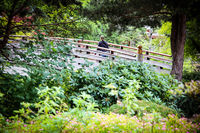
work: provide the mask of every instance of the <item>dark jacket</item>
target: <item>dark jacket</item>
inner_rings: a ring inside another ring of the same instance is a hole
[[[100,41],[98,45],[99,47],[108,48],[109,48],[109,46],[107,42],[105,41]],[[100,51],[106,52],[107,50],[100,49],[96,49]]]

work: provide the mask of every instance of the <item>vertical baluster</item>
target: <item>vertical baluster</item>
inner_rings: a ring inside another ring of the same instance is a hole
[[[143,62],[143,56],[142,51],[142,47],[143,46],[139,45],[138,48],[137,61],[142,62]]]

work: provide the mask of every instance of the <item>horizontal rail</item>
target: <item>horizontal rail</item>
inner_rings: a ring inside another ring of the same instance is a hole
[[[51,38],[65,40],[63,39],[72,40],[80,40],[81,42],[96,43],[98,44],[99,42],[98,41],[88,40],[84,40],[78,39],[68,38],[54,37],[49,37]],[[110,43],[108,43],[109,45],[122,48],[126,48],[134,50],[137,50],[139,48],[136,48],[128,46],[116,44]],[[153,54],[164,56],[169,57],[173,57],[171,55],[160,53],[152,51],[144,50],[141,51],[146,52]]]
[[[119,48],[124,50],[122,51],[125,51],[137,54],[137,52],[129,51],[131,50],[126,50],[122,48],[126,48],[134,50],[138,50],[138,48],[136,48],[128,46],[120,45],[111,43],[107,43],[110,45],[119,47],[121,47]],[[145,53],[144,56],[155,59],[168,62],[173,62],[171,60],[159,57],[147,55]],[[169,57],[173,57],[170,55],[164,54],[156,52],[146,50],[142,50],[142,52],[148,53],[146,52],[153,54],[164,56]],[[97,43],[98,45],[98,41],[87,40],[83,40],[82,42]],[[65,38],[54,37],[52,38],[59,39],[63,39]],[[75,40],[77,39],[67,38],[69,40]]]
[[[95,48],[108,51],[113,52],[114,52],[125,55],[132,56],[133,56],[134,58],[135,54],[132,54],[125,52],[113,49],[108,48],[110,49],[107,48],[99,47],[95,45],[88,44],[82,43],[77,43],[75,42],[76,45],[79,45],[89,47]],[[73,41],[73,43],[74,43],[74,42]]]
[[[116,44],[111,43],[107,43],[110,45],[122,48],[122,47],[124,48],[133,49],[131,50],[136,50],[139,48],[136,48],[128,46]],[[142,50],[143,52],[147,52],[150,53],[164,56],[169,57],[173,57],[170,55],[164,54],[156,52],[146,50]],[[96,41],[88,40],[83,40],[83,42],[96,43],[98,44],[100,42]]]
[[[98,41],[86,40],[77,39],[71,38],[53,37],[45,37],[46,40],[54,41],[67,40],[72,40],[71,44],[72,43],[74,44],[78,47],[75,48],[79,47],[80,48],[76,49],[77,52],[77,50],[88,53],[87,54],[85,55],[81,55],[85,57],[84,58],[88,57],[93,58],[90,56],[97,56],[95,55],[88,54],[91,53],[95,53],[100,54],[107,55],[113,58],[115,56],[122,58],[125,58],[131,60],[136,60],[136,54],[138,57],[138,52],[135,51],[139,49],[137,48],[121,45],[110,43],[108,43],[108,44],[113,47],[108,48],[98,47],[97,45],[91,44],[86,44],[89,43],[94,43],[98,44],[99,43]],[[161,67],[169,69],[171,69],[171,66],[172,60],[160,57],[161,56],[170,57],[172,56],[170,55],[164,54],[156,52],[146,50],[142,50],[142,54],[145,58],[144,57],[144,62]],[[22,41],[25,38],[29,39],[33,39],[36,37],[30,36],[26,36],[14,35],[10,36],[13,37],[17,37],[22,38]],[[96,50],[98,49],[105,50],[109,52],[109,53],[98,51]],[[161,63],[164,62],[170,63],[171,64]],[[100,58],[93,57],[99,60]],[[149,55],[149,54],[153,54],[154,55]],[[159,56],[155,56],[155,55],[159,55]],[[118,48],[115,47],[120,47]],[[154,60],[159,60],[157,61]],[[76,56],[78,56],[77,54]],[[81,48],[82,47],[84,48]],[[153,60],[150,60],[151,59]]]
[[[88,40],[83,40],[79,39],[69,38],[55,37],[45,37],[45,39],[51,38],[52,39],[57,39],[62,40],[66,39],[67,40],[79,40],[83,42],[96,43],[100,43],[98,41]],[[139,48],[136,48],[128,46],[116,44],[110,43],[108,43],[109,45],[122,48],[126,48],[134,50],[137,50]],[[146,52],[159,55],[168,57],[172,57],[173,56],[161,53],[151,51],[145,50],[141,50],[144,52]],[[35,38],[31,36],[17,35],[11,35],[11,37],[20,37],[24,38],[22,37],[27,38],[25,37],[30,38]]]
[[[97,47],[99,46],[88,44],[82,43],[78,43],[76,42],[75,44],[83,46],[88,46],[89,47],[96,48],[109,51],[112,52],[110,51],[115,52],[121,54],[128,55],[129,56],[133,56],[133,57],[138,53],[128,50],[120,50],[112,48],[106,49],[108,48]],[[146,57],[158,60],[165,61],[171,63],[172,61],[168,59],[166,59],[159,57],[148,55],[143,55]]]
[[[166,59],[160,57],[148,55],[143,55],[146,57],[158,60],[167,62],[172,63],[172,60]]]

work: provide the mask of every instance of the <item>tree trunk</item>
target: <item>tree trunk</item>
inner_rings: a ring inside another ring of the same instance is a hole
[[[183,63],[184,59],[184,47],[186,36],[186,15],[182,14],[176,14],[172,16],[172,21],[171,38],[171,48],[173,61],[172,64],[172,69],[171,74],[176,76],[174,77],[180,81],[182,80]]]
[[[0,50],[2,53],[2,50],[6,45],[8,42],[9,37],[11,32],[12,21],[13,17],[14,16],[18,13],[16,12],[14,12],[17,2],[17,0],[15,0],[13,4],[12,3],[12,8],[10,12],[7,14],[9,14],[8,17],[7,21],[8,20],[7,24],[5,28],[5,33],[3,35],[3,39],[0,43]],[[19,11],[21,11],[20,9]]]
[[[2,42],[0,42],[0,50],[1,50],[5,47],[8,42],[8,41],[10,34],[11,30],[12,18],[14,17],[10,16],[8,19],[8,22],[6,28],[5,34],[4,34]]]

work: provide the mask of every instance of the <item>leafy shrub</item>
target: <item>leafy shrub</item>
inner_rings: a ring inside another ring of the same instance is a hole
[[[5,116],[9,116],[13,114],[13,110],[17,110],[17,109],[21,108],[21,107],[20,103],[24,101],[29,102],[33,102],[37,100],[37,90],[34,88],[37,87],[41,82],[41,76],[38,75],[38,73],[33,73],[28,76],[30,77],[25,76],[17,75],[19,74],[14,75],[6,74],[2,74],[0,78],[0,84],[1,92],[3,93],[3,97],[1,97],[0,102],[1,113]]]
[[[11,61],[0,57],[1,62],[3,60],[4,64],[0,64],[0,92],[4,95],[0,100],[0,104],[1,112],[4,116],[8,116],[13,115],[13,110],[17,110],[21,108],[20,103],[25,102],[31,103],[35,102],[39,100],[36,87],[39,87],[39,85],[51,87],[56,86],[60,86],[67,91],[69,87],[68,88],[69,83],[71,66],[70,59],[71,59],[70,52],[73,46],[68,42],[64,41],[58,42],[46,41],[43,37],[45,36],[39,36],[39,39],[34,42],[30,40],[26,43],[21,43],[18,45],[18,49],[10,50],[7,48],[10,53],[8,53],[9,57]],[[14,66],[27,69],[24,72],[24,76],[17,71],[13,74],[9,74],[4,68],[10,69]]]
[[[191,119],[192,121],[192,122],[196,123],[200,123],[200,114],[194,114]]]
[[[43,86],[50,86],[48,87],[56,86],[60,86],[64,89],[66,90],[70,87],[68,87],[69,83],[69,78],[70,74],[69,74],[68,70],[64,69],[61,71],[51,71],[53,72],[41,71],[32,69],[32,72],[27,72],[28,76],[24,76],[17,74],[1,74],[0,81],[0,85],[1,93],[4,95],[0,98],[0,102],[1,112],[4,116],[9,116],[13,115],[13,110],[17,110],[23,107],[19,104],[23,102],[33,103],[39,100],[38,89],[35,88],[39,87],[41,89],[40,85]]]
[[[185,83],[185,88],[183,88],[184,93],[180,94],[182,95],[177,95],[177,97],[176,104],[177,104],[179,108],[181,108],[185,115],[189,117],[190,117],[194,114],[195,114],[199,113],[200,107],[200,81],[193,81]]]
[[[137,103],[135,104],[139,104],[137,105],[146,109],[142,111],[146,111],[148,113],[153,113],[154,111],[159,113],[164,117],[166,117],[170,114],[179,114],[175,111],[177,110],[174,110],[164,105],[160,105],[153,102],[146,101],[142,100],[139,100],[135,102]]]
[[[159,103],[164,103],[169,104],[173,102],[174,98],[170,92],[170,90],[173,90],[178,87],[179,83],[172,76],[165,74],[157,73],[152,69],[150,65],[144,64],[134,61],[124,61],[120,60],[122,61],[114,62],[108,61],[103,63],[96,67],[95,67],[88,72],[83,69],[79,69],[73,72],[72,71],[70,84],[72,88],[71,89],[71,93],[75,93],[80,94],[80,92],[84,91],[94,97],[97,101],[101,108],[102,107],[109,106],[116,103],[118,97],[109,95],[112,89],[104,86],[111,84],[114,84],[118,91],[120,99],[123,97],[123,90],[126,89],[130,82],[134,81],[134,80],[138,82],[140,87],[134,93],[137,99],[144,99],[155,102]]]
[[[35,133],[36,132],[98,132],[102,133],[105,132],[130,132],[130,131],[135,133],[140,132],[175,132],[179,133],[186,132],[200,132],[199,123],[194,123],[188,122],[188,119],[184,118],[179,118],[174,115],[170,115],[166,118],[161,117],[158,113],[146,114],[142,117],[115,114],[115,113],[106,114],[102,114],[98,112],[97,113],[80,110],[71,110],[73,111],[63,113],[59,113],[55,115],[49,115],[47,116],[41,115],[29,122],[25,123],[21,120],[14,120],[16,121],[7,120],[6,126],[0,128],[5,132],[31,132]]]
[[[30,103],[24,103],[26,102],[21,103],[23,106],[23,108],[14,112],[20,114],[21,117],[25,118],[30,121],[32,117],[35,117],[39,115],[46,114],[44,115],[52,114],[56,114],[56,112],[66,111],[68,108],[67,104],[64,101],[65,98],[64,91],[62,88],[58,87],[51,87],[53,88],[45,87],[41,87],[38,89],[37,87],[38,92],[39,100],[38,102]]]
[[[157,104],[152,102],[141,100],[137,100],[132,102],[138,105],[138,108],[137,109],[133,107],[131,108],[137,113],[135,114],[139,113],[143,115],[145,113],[152,113],[156,112],[161,114],[161,116],[166,117],[170,114],[177,114],[176,110],[174,110],[166,106]],[[121,106],[117,104],[112,105],[109,109],[109,112],[112,112],[120,114],[125,114],[127,113],[127,109],[125,105]]]
[[[127,112],[127,108],[125,106],[121,106],[117,104],[113,104],[107,111],[108,113],[111,112],[118,114],[126,114]]]
[[[81,95],[80,95],[75,98],[73,98],[73,101],[76,106],[76,108],[80,109],[81,110],[83,109],[89,111],[96,111],[94,110],[98,111],[97,106],[98,108],[98,104],[96,104],[96,102],[93,97],[89,95],[84,92],[82,92]]]
[[[195,81],[196,80],[200,80],[200,71],[191,71],[193,72],[184,71],[183,73],[183,77],[182,78],[183,82],[191,82],[189,81],[194,80]]]

